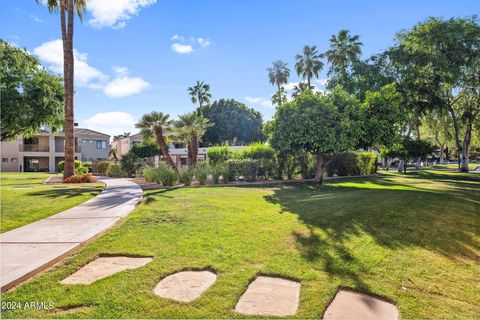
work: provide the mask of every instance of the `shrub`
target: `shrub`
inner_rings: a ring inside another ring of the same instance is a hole
[[[228,146],[220,146],[218,147],[213,147],[208,149],[207,154],[208,162],[211,164],[219,164],[223,163],[229,159],[231,158],[233,152],[232,151]]]
[[[275,153],[274,149],[270,146],[262,143],[256,143],[241,151],[241,159],[248,159],[257,160],[257,175],[267,178],[273,177],[274,173],[275,161]]]
[[[82,165],[84,167],[88,169],[88,172],[92,172],[93,163],[90,161],[85,161],[87,162],[83,162]]]
[[[106,175],[110,177],[126,177],[126,173],[119,164],[111,163],[110,163],[106,171]]]
[[[160,171],[153,167],[147,166],[143,168],[143,174],[145,181],[153,183],[161,184],[162,183],[160,177]]]
[[[85,174],[89,172],[89,169],[86,167],[80,167],[76,169],[75,170],[75,174]]]
[[[331,161],[327,167],[327,175],[332,176],[335,174],[339,176],[351,176],[360,174],[360,170],[358,166],[356,154],[352,152],[341,152],[343,153],[336,154]]]
[[[160,154],[159,148],[154,144],[150,143],[144,143],[138,144],[140,143],[134,143],[132,147],[131,152],[135,154],[137,157],[142,158],[154,157]]]
[[[376,172],[376,166],[377,154],[376,154],[372,152],[361,152],[356,154],[357,165],[358,165],[360,175],[369,175],[375,172]]]
[[[238,159],[232,159],[227,161],[227,176],[229,181],[238,180],[255,181],[257,174],[257,170],[258,166],[256,160],[248,159],[236,160]]]
[[[159,171],[158,172],[158,173],[161,183],[166,186],[173,186],[176,184],[177,178],[177,172],[165,163],[161,162],[157,168],[154,169]]]
[[[63,172],[64,170],[65,161],[61,161],[57,164],[59,172]],[[75,160],[74,163],[75,170],[81,167],[82,167],[82,162],[79,160]]]
[[[216,184],[218,184],[221,176],[225,176],[226,174],[226,166],[221,164],[218,164],[210,166],[210,170],[212,177],[213,182]],[[224,181],[225,181],[225,177],[224,177]]]
[[[202,163],[198,163],[194,170],[196,180],[202,185],[206,184],[208,176],[210,173],[210,168],[209,164],[205,162],[200,162]]]
[[[110,161],[101,161],[97,163],[96,171],[97,171],[96,173],[100,175],[105,175],[108,168],[111,163]]]
[[[63,180],[64,183],[93,183],[97,181],[90,173],[87,173],[83,174],[77,174],[69,177]]]
[[[193,178],[193,170],[187,169],[180,169],[178,173],[178,180],[186,186],[190,186],[192,182]]]
[[[131,151],[130,151],[124,155],[120,161],[122,167],[126,172],[129,177],[133,176],[138,168],[139,166],[137,163],[138,156],[135,154]]]

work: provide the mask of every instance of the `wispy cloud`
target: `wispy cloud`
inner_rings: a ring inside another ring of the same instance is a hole
[[[88,0],[87,5],[88,10],[91,14],[92,18],[88,20],[88,24],[95,28],[99,28],[108,27],[118,29],[125,27],[127,21],[139,13],[140,9],[147,7],[156,3],[156,0]]]
[[[254,97],[246,96],[245,95],[244,100],[255,105],[260,105],[264,107],[273,107],[272,104],[271,100],[266,98],[260,97]]]
[[[192,46],[187,44],[174,43],[171,47],[172,50],[180,54],[188,54],[193,52],[194,50]]]
[[[30,15],[30,17],[34,22],[39,23],[43,23],[43,20],[34,15]]]
[[[197,38],[192,36],[186,37],[181,35],[175,34],[170,37],[170,41],[171,40],[176,42],[172,44],[171,49],[176,52],[182,54],[188,54],[194,52],[195,48],[204,47],[202,48],[208,47],[212,43],[209,39],[201,37]]]

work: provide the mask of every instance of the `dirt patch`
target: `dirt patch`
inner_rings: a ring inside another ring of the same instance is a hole
[[[150,257],[138,257],[116,256],[110,257],[100,257],[86,265],[73,274],[61,281],[62,284],[90,284],[98,280],[102,279],[119,272],[129,269],[135,269],[144,266],[154,259]]]
[[[323,318],[324,320],[347,319],[384,320],[399,320],[399,311],[395,305],[382,299],[365,294],[351,291],[349,290],[340,290],[326,310]]]
[[[216,274],[210,271],[183,271],[172,274],[166,277],[159,282],[154,289],[154,293],[160,297],[182,302],[191,302],[199,297],[215,282],[217,277]]]
[[[243,314],[252,315],[281,316],[288,316],[295,315],[297,311],[299,303],[300,283],[295,281],[275,277],[259,276],[249,285],[246,291],[242,296],[235,307],[235,311]]]

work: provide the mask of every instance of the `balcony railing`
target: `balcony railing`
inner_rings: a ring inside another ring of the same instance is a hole
[[[47,145],[29,144],[23,144],[19,145],[19,151],[22,152],[49,152],[49,146]]]
[[[55,152],[59,153],[59,152],[63,153],[65,151],[65,147],[63,146],[56,146],[55,148]],[[75,146],[75,153],[80,153],[81,151],[81,147],[79,146]]]

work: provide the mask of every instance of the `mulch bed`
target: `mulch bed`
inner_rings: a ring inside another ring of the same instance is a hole
[[[59,176],[49,176],[45,181],[44,179],[43,184],[54,184],[63,183],[63,177]]]

